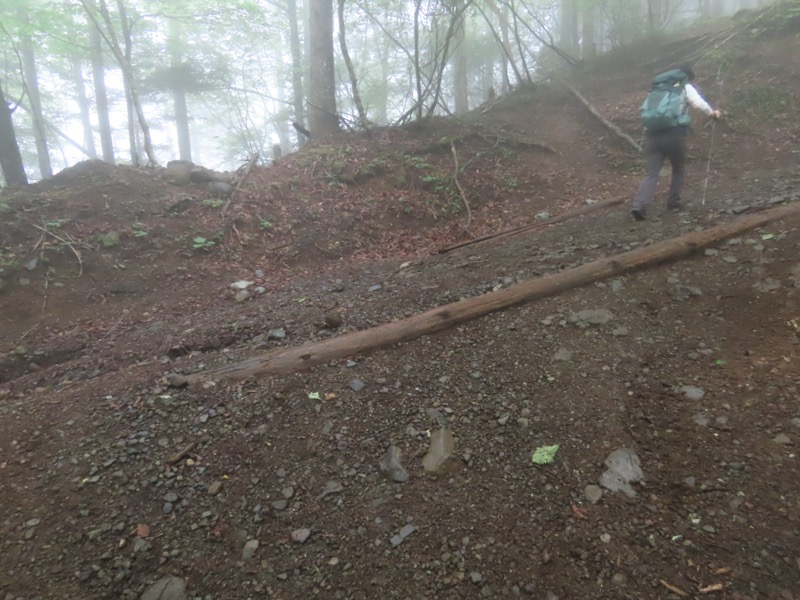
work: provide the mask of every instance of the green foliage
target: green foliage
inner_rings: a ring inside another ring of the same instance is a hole
[[[271,229],[274,227],[274,223],[271,221],[267,219],[262,219],[259,223],[259,228],[264,231]]]
[[[209,250],[215,246],[216,246],[216,241],[200,236],[197,236],[192,239],[192,249],[197,250]]]
[[[132,224],[132,228],[134,237],[139,238],[145,238],[149,236],[149,233],[145,224],[140,222],[136,222]]]
[[[209,198],[202,201],[202,205],[216,209],[221,207],[224,205],[225,201],[221,199],[215,199]]]

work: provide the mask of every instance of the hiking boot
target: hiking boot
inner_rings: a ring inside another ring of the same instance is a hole
[[[634,208],[630,211],[636,221],[642,221],[646,219],[646,212],[644,208]]]
[[[667,210],[671,211],[676,212],[682,211],[684,207],[682,203],[679,201],[672,201],[667,204]]]

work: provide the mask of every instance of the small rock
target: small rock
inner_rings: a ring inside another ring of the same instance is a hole
[[[259,540],[251,539],[246,542],[243,549],[242,554],[242,561],[248,561],[253,558],[254,555],[259,546]]]
[[[774,437],[772,441],[778,444],[785,445],[793,444],[788,435],[784,434],[785,433],[780,433]]]
[[[691,385],[681,386],[680,390],[688,399],[692,400],[697,401],[703,398],[705,394],[704,389]]]
[[[601,488],[597,485],[592,484],[585,486],[584,494],[588,501],[592,504],[597,504],[600,500],[602,498],[603,492]]]
[[[208,490],[208,494],[212,496],[214,496],[220,493],[223,484],[222,481],[215,481],[209,486]]]
[[[359,380],[354,380],[350,382],[350,386],[353,391],[358,392],[364,389],[366,384],[363,381]]]
[[[395,547],[399,545],[410,535],[417,529],[411,524],[406,524],[401,528],[399,532],[390,538],[391,545]]]
[[[311,533],[310,529],[306,528],[299,528],[301,529],[294,530],[291,534],[291,541],[298,543],[304,543],[309,537]]]
[[[401,450],[396,446],[390,445],[379,464],[379,468],[382,473],[391,480],[398,483],[405,483],[409,478],[408,472],[401,463]]]

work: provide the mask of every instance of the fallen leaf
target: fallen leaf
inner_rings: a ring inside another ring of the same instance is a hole
[[[539,447],[533,452],[531,460],[533,464],[540,465],[549,464],[553,462],[556,453],[560,447],[560,445],[553,445],[549,446],[543,446]]]
[[[588,520],[588,514],[585,509],[579,507],[574,504],[571,504],[571,508],[574,515],[578,518],[584,520]]]

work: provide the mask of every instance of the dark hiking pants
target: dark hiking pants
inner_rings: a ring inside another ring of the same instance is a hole
[[[668,202],[668,206],[673,207],[679,206],[685,174],[687,127],[677,127],[672,129],[647,134],[645,150],[645,165],[646,175],[640,183],[633,202],[633,208],[643,210],[653,198],[660,173],[665,159],[669,159],[672,169],[672,174]]]

